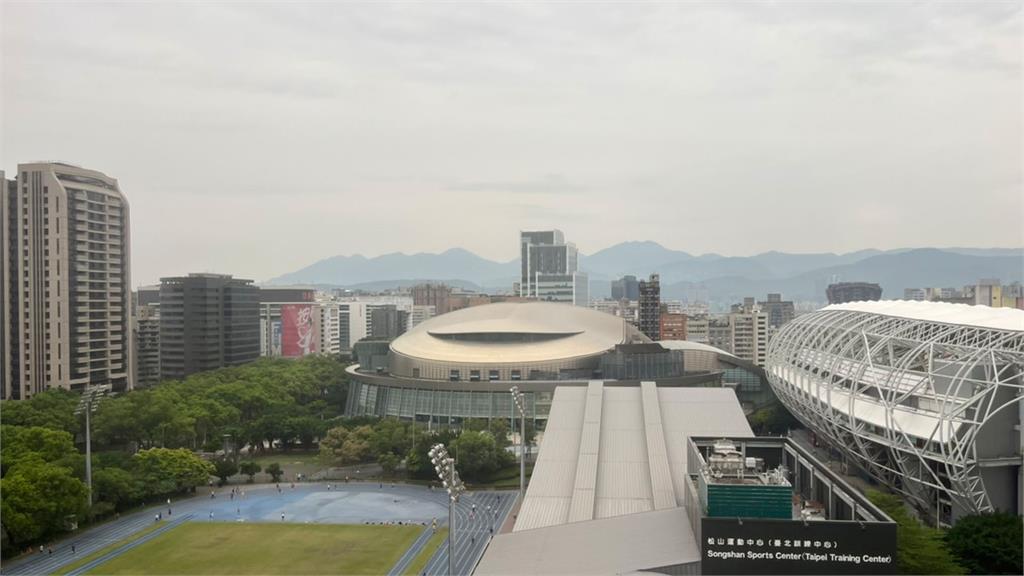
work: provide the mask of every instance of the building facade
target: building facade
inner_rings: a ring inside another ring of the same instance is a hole
[[[611,298],[614,300],[630,300],[634,301],[639,300],[639,284],[636,277],[631,275],[627,275],[611,282]]]
[[[451,298],[452,290],[448,285],[426,283],[412,287],[411,292],[414,306],[429,306],[433,307],[434,315],[439,315],[451,311]]]
[[[687,340],[687,318],[685,314],[677,313],[662,312],[660,318],[659,340]]]
[[[237,279],[227,275],[203,273],[161,279],[160,302],[160,371],[162,379],[181,379],[193,373],[242,364],[258,359],[260,355],[259,289],[249,280]]]
[[[0,221],[5,268],[2,277],[4,330],[3,339],[2,398],[25,399],[50,388],[81,389],[88,385],[110,384],[118,391],[134,387],[134,352],[130,278],[130,228],[129,205],[116,180],[100,172],[57,162],[20,164],[14,180],[4,183]]]
[[[160,307],[158,303],[142,304],[138,305],[134,317],[135,329],[136,363],[136,387],[143,387],[152,386],[160,382]]]
[[[651,274],[647,281],[640,281],[638,287],[639,292],[638,313],[639,330],[651,340],[660,340],[660,315],[661,311],[660,288],[659,274]]]
[[[849,460],[887,486],[905,495],[923,514],[948,526],[964,515],[998,510],[1021,514],[1022,510],[1022,394],[1024,383],[1024,311],[931,302],[888,301],[837,304],[800,317],[781,329],[772,341],[766,371],[777,396],[795,416]]]
[[[565,241],[563,233],[559,230],[525,231],[520,233],[521,276],[519,284],[519,297],[568,303],[579,306],[589,306],[589,277],[578,270],[578,251],[574,244]]]
[[[882,292],[882,288],[877,283],[857,282],[845,282],[831,284],[827,287],[826,292],[827,299],[829,304],[839,304],[848,302],[867,301],[876,301],[881,300]]]
[[[774,293],[768,293],[766,301],[758,302],[760,309],[767,314],[767,321],[770,328],[776,329],[794,319],[795,314],[795,309],[793,301],[782,301],[782,294]]]

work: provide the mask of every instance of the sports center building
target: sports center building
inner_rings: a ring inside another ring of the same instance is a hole
[[[745,410],[769,402],[772,397],[764,372],[756,366],[710,346],[680,341],[655,343],[620,318],[587,308],[540,301],[498,303],[462,309],[427,320],[393,341],[363,340],[353,347],[358,364],[349,367],[350,384],[347,415],[393,416],[442,426],[459,425],[466,418],[513,418],[515,409],[508,389],[516,384],[526,397],[527,416],[541,430],[546,424],[556,386],[586,386],[590,380],[600,379],[608,386],[638,386],[641,380],[656,380],[659,387],[734,387]]]
[[[1022,513],[1022,470],[1024,367],[1024,310],[928,302],[885,301],[836,304],[800,317],[782,327],[769,344],[766,369],[772,388],[789,410],[820,437],[867,473],[908,497],[919,509],[948,526],[964,515],[997,510]]]

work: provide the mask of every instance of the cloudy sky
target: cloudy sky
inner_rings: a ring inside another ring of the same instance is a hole
[[[117,176],[132,205],[134,285],[189,271],[224,272],[262,280],[337,254],[441,251],[458,245],[492,259],[514,259],[519,229],[558,227],[587,254],[624,240],[651,240],[689,252],[749,255],[768,250],[803,252],[922,246],[1024,246],[1022,184],[1022,3],[743,3],[712,5],[689,3],[391,3],[21,3],[5,0],[2,5],[2,111],[0,167],[13,172],[18,162],[57,158]]]

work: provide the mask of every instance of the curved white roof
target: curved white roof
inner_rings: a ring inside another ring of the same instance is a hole
[[[932,322],[980,327],[1001,330],[1024,331],[1024,310],[1008,308],[995,308],[986,306],[937,302],[894,300],[890,301],[875,301],[853,302],[826,306],[822,310],[842,310],[869,313]]]
[[[697,351],[709,352],[729,357],[736,358],[736,356],[724,350],[703,343],[685,340],[662,340],[657,342],[663,347],[670,350]]]
[[[626,341],[648,341],[637,330],[618,317],[586,308],[550,302],[507,302],[470,307],[438,316],[422,323],[392,342],[390,346],[391,351],[405,356],[428,360],[467,363],[485,362],[497,364],[548,361],[600,354]]]

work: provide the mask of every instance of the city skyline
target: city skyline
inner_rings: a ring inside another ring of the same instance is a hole
[[[692,253],[835,252],[915,246],[1022,246],[1020,8],[1012,4],[972,5],[729,5],[444,6],[312,5],[265,6],[4,4],[4,118],[1,161],[6,171],[40,158],[60,158],[116,177],[133,207],[134,284],[153,283],[160,277],[209,270],[262,280],[336,254],[442,251],[459,245],[490,259],[508,261],[519,230],[562,228],[586,254],[627,239],[650,240]],[[656,209],[633,209],[634,201]]]

